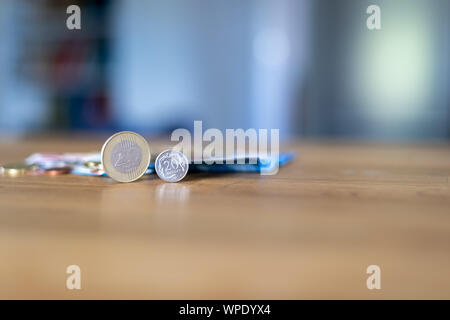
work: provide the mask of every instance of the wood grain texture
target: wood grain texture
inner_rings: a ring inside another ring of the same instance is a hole
[[[392,298],[450,298],[450,149],[448,145],[413,146],[337,143],[295,143],[285,148],[297,150],[298,158],[274,176],[261,176],[257,174],[191,174],[181,183],[167,184],[153,175],[129,184],[116,183],[107,178],[68,175],[55,177],[47,176],[0,177],[0,298],[156,298],[181,299],[248,298],[252,299],[353,298],[373,299]],[[30,139],[0,143],[0,162],[17,161],[36,151],[68,152],[100,150],[104,138],[93,139]],[[66,266],[78,264],[82,271],[82,291],[66,290]],[[380,265],[382,271],[381,290],[370,291],[366,287],[366,267],[372,264]]]

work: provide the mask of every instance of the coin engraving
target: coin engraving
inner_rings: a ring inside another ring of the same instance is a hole
[[[150,163],[151,156],[149,146],[146,140],[141,136],[136,133],[128,131],[123,131],[115,134],[106,140],[102,148],[101,157],[101,164],[100,166],[109,177],[119,182],[131,182],[136,180],[144,175]]]
[[[160,178],[168,182],[178,182],[184,178],[188,170],[189,165],[187,157],[181,152],[174,150],[166,150],[161,153],[157,158],[155,168],[157,173]]]
[[[125,140],[115,145],[111,153],[111,162],[117,171],[124,173],[128,173],[132,172],[137,169],[140,165],[142,157],[142,153],[140,147],[134,142]]]

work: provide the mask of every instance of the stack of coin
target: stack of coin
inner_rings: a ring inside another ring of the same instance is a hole
[[[60,175],[64,174],[68,174],[71,173],[72,169],[71,167],[67,166],[65,167],[59,167],[51,168],[44,170],[44,174],[52,176]]]
[[[7,164],[0,167],[0,174],[2,175],[14,177],[19,176],[21,176],[38,169],[37,166],[33,165],[29,165],[25,163],[13,163],[11,164]]]
[[[91,161],[93,160],[84,162],[84,166],[90,169],[97,170],[103,170],[103,165],[102,167],[101,161]]]

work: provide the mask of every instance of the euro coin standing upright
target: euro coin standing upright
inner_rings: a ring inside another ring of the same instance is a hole
[[[108,139],[103,145],[101,153],[101,160],[105,173],[114,180],[121,182],[131,182],[136,180],[143,176],[149,166],[151,156],[149,146],[147,142],[143,137],[136,133],[128,131],[124,131],[115,134]]]

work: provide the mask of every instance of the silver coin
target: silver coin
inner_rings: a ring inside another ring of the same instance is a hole
[[[103,146],[101,155],[101,159],[104,170],[108,176],[117,181],[122,182],[131,182],[137,180],[144,174],[148,167],[150,162],[150,151],[147,141],[141,136],[133,132],[126,131],[115,134],[108,139]]]
[[[169,182],[177,182],[183,179],[186,175],[188,171],[189,166],[189,162],[186,156],[182,152],[175,150],[170,149],[164,151],[160,153],[156,159],[155,164],[155,169],[158,176],[163,180]]]
[[[139,166],[141,162],[142,158],[142,152],[138,145],[133,141],[129,140],[125,140],[116,144],[113,149],[111,153],[111,162],[116,170],[122,173],[127,173],[134,172]]]

